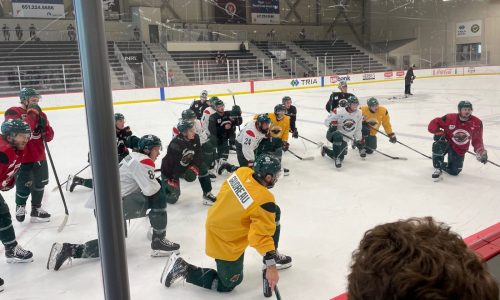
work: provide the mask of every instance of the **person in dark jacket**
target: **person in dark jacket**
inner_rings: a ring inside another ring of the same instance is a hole
[[[405,78],[405,97],[407,97],[409,95],[413,95],[411,92],[411,85],[416,77],[414,74],[413,69],[415,66],[416,65],[412,65],[407,71]]]

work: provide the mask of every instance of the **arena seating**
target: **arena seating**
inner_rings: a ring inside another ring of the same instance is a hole
[[[172,52],[168,52],[174,60],[179,66],[189,80],[193,82],[200,81],[200,77],[203,77],[205,81],[211,81],[215,80],[224,81],[227,77],[227,62],[221,62],[217,63],[215,59],[218,51],[180,51]],[[258,68],[255,65],[260,62],[251,52],[231,51],[221,51],[220,54],[225,54],[230,64],[230,74],[231,78],[234,78],[233,66],[236,62],[236,60],[240,60],[240,79],[242,80],[258,78],[262,73],[262,67]],[[267,66],[264,66],[264,72],[269,78],[271,71]]]
[[[274,42],[264,41],[253,41],[252,43],[269,57],[278,62],[279,66],[288,73],[291,73],[290,58],[296,58],[299,65],[302,66],[302,70],[309,73],[314,73],[316,67],[313,65],[307,62],[304,58],[299,56],[298,54],[288,47],[283,42],[279,42],[273,41]],[[286,50],[288,59],[282,60],[277,59],[277,58],[271,51],[274,50]],[[293,74],[296,76],[302,76],[302,74]]]
[[[342,40],[330,41],[318,41],[306,40],[302,41],[296,41],[294,43],[313,57],[320,57],[320,61],[323,62],[326,55],[326,62],[328,70],[333,70],[333,72],[345,74],[349,73],[378,72],[386,70],[384,66],[373,58],[346,42]]]
[[[19,89],[19,76],[23,86],[28,86],[36,88],[41,91],[60,92],[68,91],[69,92],[82,90],[82,83],[78,49],[77,43],[68,41],[51,41],[19,42],[9,41],[11,42],[0,42],[0,96],[12,95],[18,93]],[[125,84],[126,80],[125,74],[118,60],[114,54],[113,42],[108,42],[108,52],[110,65],[116,78],[113,81],[113,87],[118,88]]]

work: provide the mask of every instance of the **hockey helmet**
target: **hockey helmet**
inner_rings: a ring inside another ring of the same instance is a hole
[[[272,175],[273,179],[271,183],[267,183],[267,188],[272,188],[277,181],[281,171],[281,165],[280,160],[276,157],[270,154],[262,154],[256,158],[255,163],[253,167],[254,173],[256,177],[262,180],[268,175]]]
[[[156,136],[151,134],[141,137],[138,143],[138,148],[139,152],[146,154],[149,154],[153,148],[154,147],[159,146],[161,150],[162,145],[161,140]]]

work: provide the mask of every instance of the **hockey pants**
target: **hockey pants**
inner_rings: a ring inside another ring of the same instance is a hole
[[[217,268],[217,270],[206,268],[202,268],[191,265],[189,265],[187,278],[186,279],[187,282],[207,289],[217,290],[219,292],[230,292],[243,281],[243,270],[244,252],[236,261],[228,261],[217,259],[215,259]],[[276,230],[273,239],[275,243],[275,249],[278,249],[278,244],[280,232],[280,224],[279,226],[281,212],[278,206],[276,204]]]
[[[325,153],[331,158],[333,159],[340,158],[342,161],[347,153],[347,142],[344,141],[343,138],[342,134],[332,129],[329,129],[326,136],[328,141],[332,142],[332,149],[325,148]]]
[[[31,163],[22,163],[18,172],[16,182],[16,205],[26,205],[27,200],[31,193],[31,199],[32,207],[40,208],[44,192],[44,188],[48,183],[48,169],[47,160]]]
[[[456,176],[461,172],[463,167],[464,157],[456,153],[445,139],[446,138],[434,136],[435,141],[432,146],[432,156],[433,164],[434,168],[439,168],[451,175]],[[444,156],[448,154],[448,161],[446,164],[444,161]]]
[[[5,247],[8,248],[13,247],[17,245],[14,228],[13,228],[11,216],[8,205],[0,194],[0,240]]]

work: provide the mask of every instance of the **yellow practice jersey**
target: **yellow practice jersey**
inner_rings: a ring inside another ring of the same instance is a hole
[[[276,138],[280,138],[283,141],[288,141],[288,138],[290,126],[290,117],[285,115],[284,118],[278,121],[275,113],[268,113],[268,115],[272,121],[272,125],[270,127],[270,131],[278,127],[281,130],[279,135],[271,135]],[[257,115],[253,117],[256,119],[258,115]]]
[[[254,171],[247,167],[241,167],[232,174],[223,184],[217,196],[217,202],[209,209],[206,224],[206,254],[216,259],[234,261],[238,259],[249,245],[254,248],[262,255],[269,251],[275,250],[273,238],[276,229],[275,218],[275,199],[268,189],[253,178]]]
[[[385,107],[379,106],[378,110],[374,113],[370,110],[368,106],[362,106],[361,109],[363,116],[363,120],[369,124],[372,128],[370,130],[370,135],[375,136],[381,125],[384,127],[384,131],[389,135],[393,132],[389,114]]]

